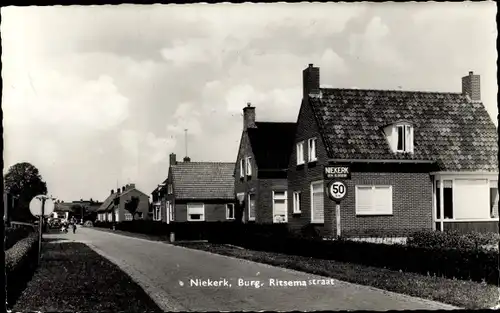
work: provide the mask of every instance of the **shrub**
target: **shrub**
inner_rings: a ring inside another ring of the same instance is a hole
[[[490,245],[498,246],[500,239],[500,235],[496,233],[486,233],[472,232],[464,234],[454,231],[441,232],[437,231],[419,231],[411,234],[407,241],[408,246],[433,248],[454,249],[459,249],[472,250],[481,249],[485,246]]]
[[[7,292],[7,303],[10,305],[14,305],[16,298],[20,295],[26,284],[31,278],[38,264],[38,233],[32,232],[25,238],[19,241],[5,252],[5,268]]]
[[[27,237],[29,234],[34,232],[34,230],[28,227],[9,227],[5,229],[5,248],[3,249],[7,250],[12,247],[16,243],[22,239]]]

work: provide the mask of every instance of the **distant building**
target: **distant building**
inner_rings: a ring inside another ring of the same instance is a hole
[[[126,221],[134,219],[149,219],[149,196],[136,188],[134,184],[127,184],[127,185],[117,189],[117,191],[111,190],[110,194],[97,210],[97,220],[101,221],[116,222]],[[129,201],[133,201],[133,197],[138,199],[138,205],[134,216],[126,209],[126,205],[128,205]]]

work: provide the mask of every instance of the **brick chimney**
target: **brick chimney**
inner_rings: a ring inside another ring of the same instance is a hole
[[[471,71],[470,71],[468,76],[466,76],[462,77],[462,94],[463,94],[469,97],[471,101],[473,101],[477,102],[481,101],[480,80],[480,75],[476,75]]]
[[[129,189],[134,189],[135,187],[135,183],[131,183],[130,185],[129,183]]]
[[[191,161],[190,157],[187,156],[183,158],[183,162],[190,162]]]
[[[319,67],[314,67],[313,64],[309,64],[307,68],[303,70],[303,98],[307,98],[309,94],[319,95],[320,93],[320,71]]]
[[[247,103],[247,105],[243,110],[243,129],[244,131],[248,129],[249,128],[254,128],[256,127],[255,120],[256,116],[255,111],[255,107],[252,106],[251,103]]]
[[[170,166],[178,164],[177,163],[176,158],[176,154],[172,153],[169,155],[170,159],[169,160]]]
[[[117,191],[117,193],[120,193],[120,188],[118,188]]]
[[[112,189],[110,193],[110,194],[114,194],[114,190]]]

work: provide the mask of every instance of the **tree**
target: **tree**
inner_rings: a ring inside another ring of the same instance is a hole
[[[4,176],[5,190],[12,195],[18,197],[18,202],[11,214],[12,220],[19,221],[32,221],[34,217],[31,214],[29,210],[29,204],[33,197],[41,194],[46,195],[47,193],[47,186],[45,181],[43,181],[38,169],[33,165],[26,162],[18,163],[10,167],[8,171]]]
[[[135,215],[137,211],[139,202],[139,197],[132,196],[130,199],[125,202],[125,208],[132,216],[133,221],[135,219]]]

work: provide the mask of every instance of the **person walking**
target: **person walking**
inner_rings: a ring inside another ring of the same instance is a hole
[[[77,224],[76,218],[73,217],[72,222],[72,226],[73,234],[77,233],[76,232],[76,228],[77,228],[76,224]]]

